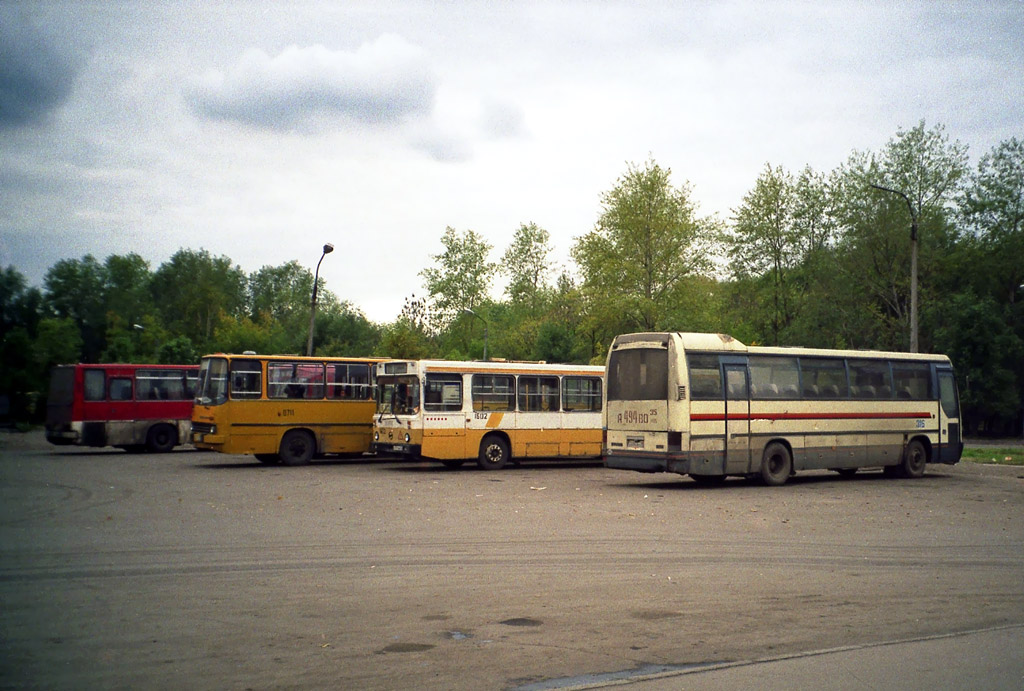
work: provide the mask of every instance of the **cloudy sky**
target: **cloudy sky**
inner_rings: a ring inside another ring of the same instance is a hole
[[[632,162],[641,164],[649,157],[672,170],[675,184],[690,183],[701,213],[728,219],[766,164],[831,171],[856,150],[877,151],[903,127],[943,124],[950,138],[968,145],[973,160],[1009,137],[1024,137],[1024,4],[1019,0],[895,2],[598,2],[155,2],[0,0],[0,266],[14,265],[35,286],[58,259],[138,252],[156,268],[182,246],[228,256],[247,272],[295,259],[313,269],[325,241],[337,247],[320,268],[330,290],[377,321],[393,321],[407,295],[423,293],[419,271],[430,265],[446,226],[477,231],[491,243],[497,260],[520,223],[534,222],[550,231],[557,261],[565,263],[574,240],[594,227],[602,196]]]

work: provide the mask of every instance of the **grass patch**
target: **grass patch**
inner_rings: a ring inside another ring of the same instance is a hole
[[[1024,448],[968,447],[963,450],[962,458],[973,462],[1020,466],[1024,465]]]

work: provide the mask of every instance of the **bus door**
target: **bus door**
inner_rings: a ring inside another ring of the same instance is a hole
[[[937,368],[939,395],[939,448],[937,461],[942,463],[953,464],[957,463],[960,459],[963,447],[962,443],[958,394],[953,371],[948,368]]]
[[[725,474],[744,474],[751,472],[750,443],[750,419],[749,380],[746,359],[731,357],[722,357],[722,361],[725,385],[723,391],[725,402]]]
[[[108,369],[107,374],[107,441],[107,445],[133,444],[137,442],[134,422],[138,416],[138,411],[134,399],[134,374],[131,370],[117,369],[112,370]]]

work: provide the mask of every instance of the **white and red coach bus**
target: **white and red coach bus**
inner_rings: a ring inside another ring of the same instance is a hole
[[[908,477],[922,476],[927,463],[957,464],[962,451],[958,394],[952,366],[947,356],[890,352],[747,346],[727,335],[695,333],[636,333],[615,337],[607,358],[604,455],[606,467],[639,471],[685,473],[698,482],[715,483],[729,476],[757,477],[770,485],[782,485],[796,471],[826,468],[847,476],[864,467],[882,467],[887,474]]]

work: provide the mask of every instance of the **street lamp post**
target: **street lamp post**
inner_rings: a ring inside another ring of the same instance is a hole
[[[488,322],[485,318],[468,308],[463,308],[463,312],[478,318],[484,323],[484,338],[483,361],[488,361],[487,351],[488,353]]]
[[[906,203],[911,219],[911,302],[910,325],[910,353],[918,353],[918,272],[917,268],[918,258],[918,216],[909,198],[904,192],[871,183],[873,188],[900,196]]]
[[[312,292],[311,305],[311,313],[307,345],[307,356],[312,356],[313,352],[313,339],[316,309],[317,303],[318,275],[320,264],[326,254],[333,252],[334,248],[332,244],[328,243],[323,245],[323,252],[319,261],[316,267]]]

